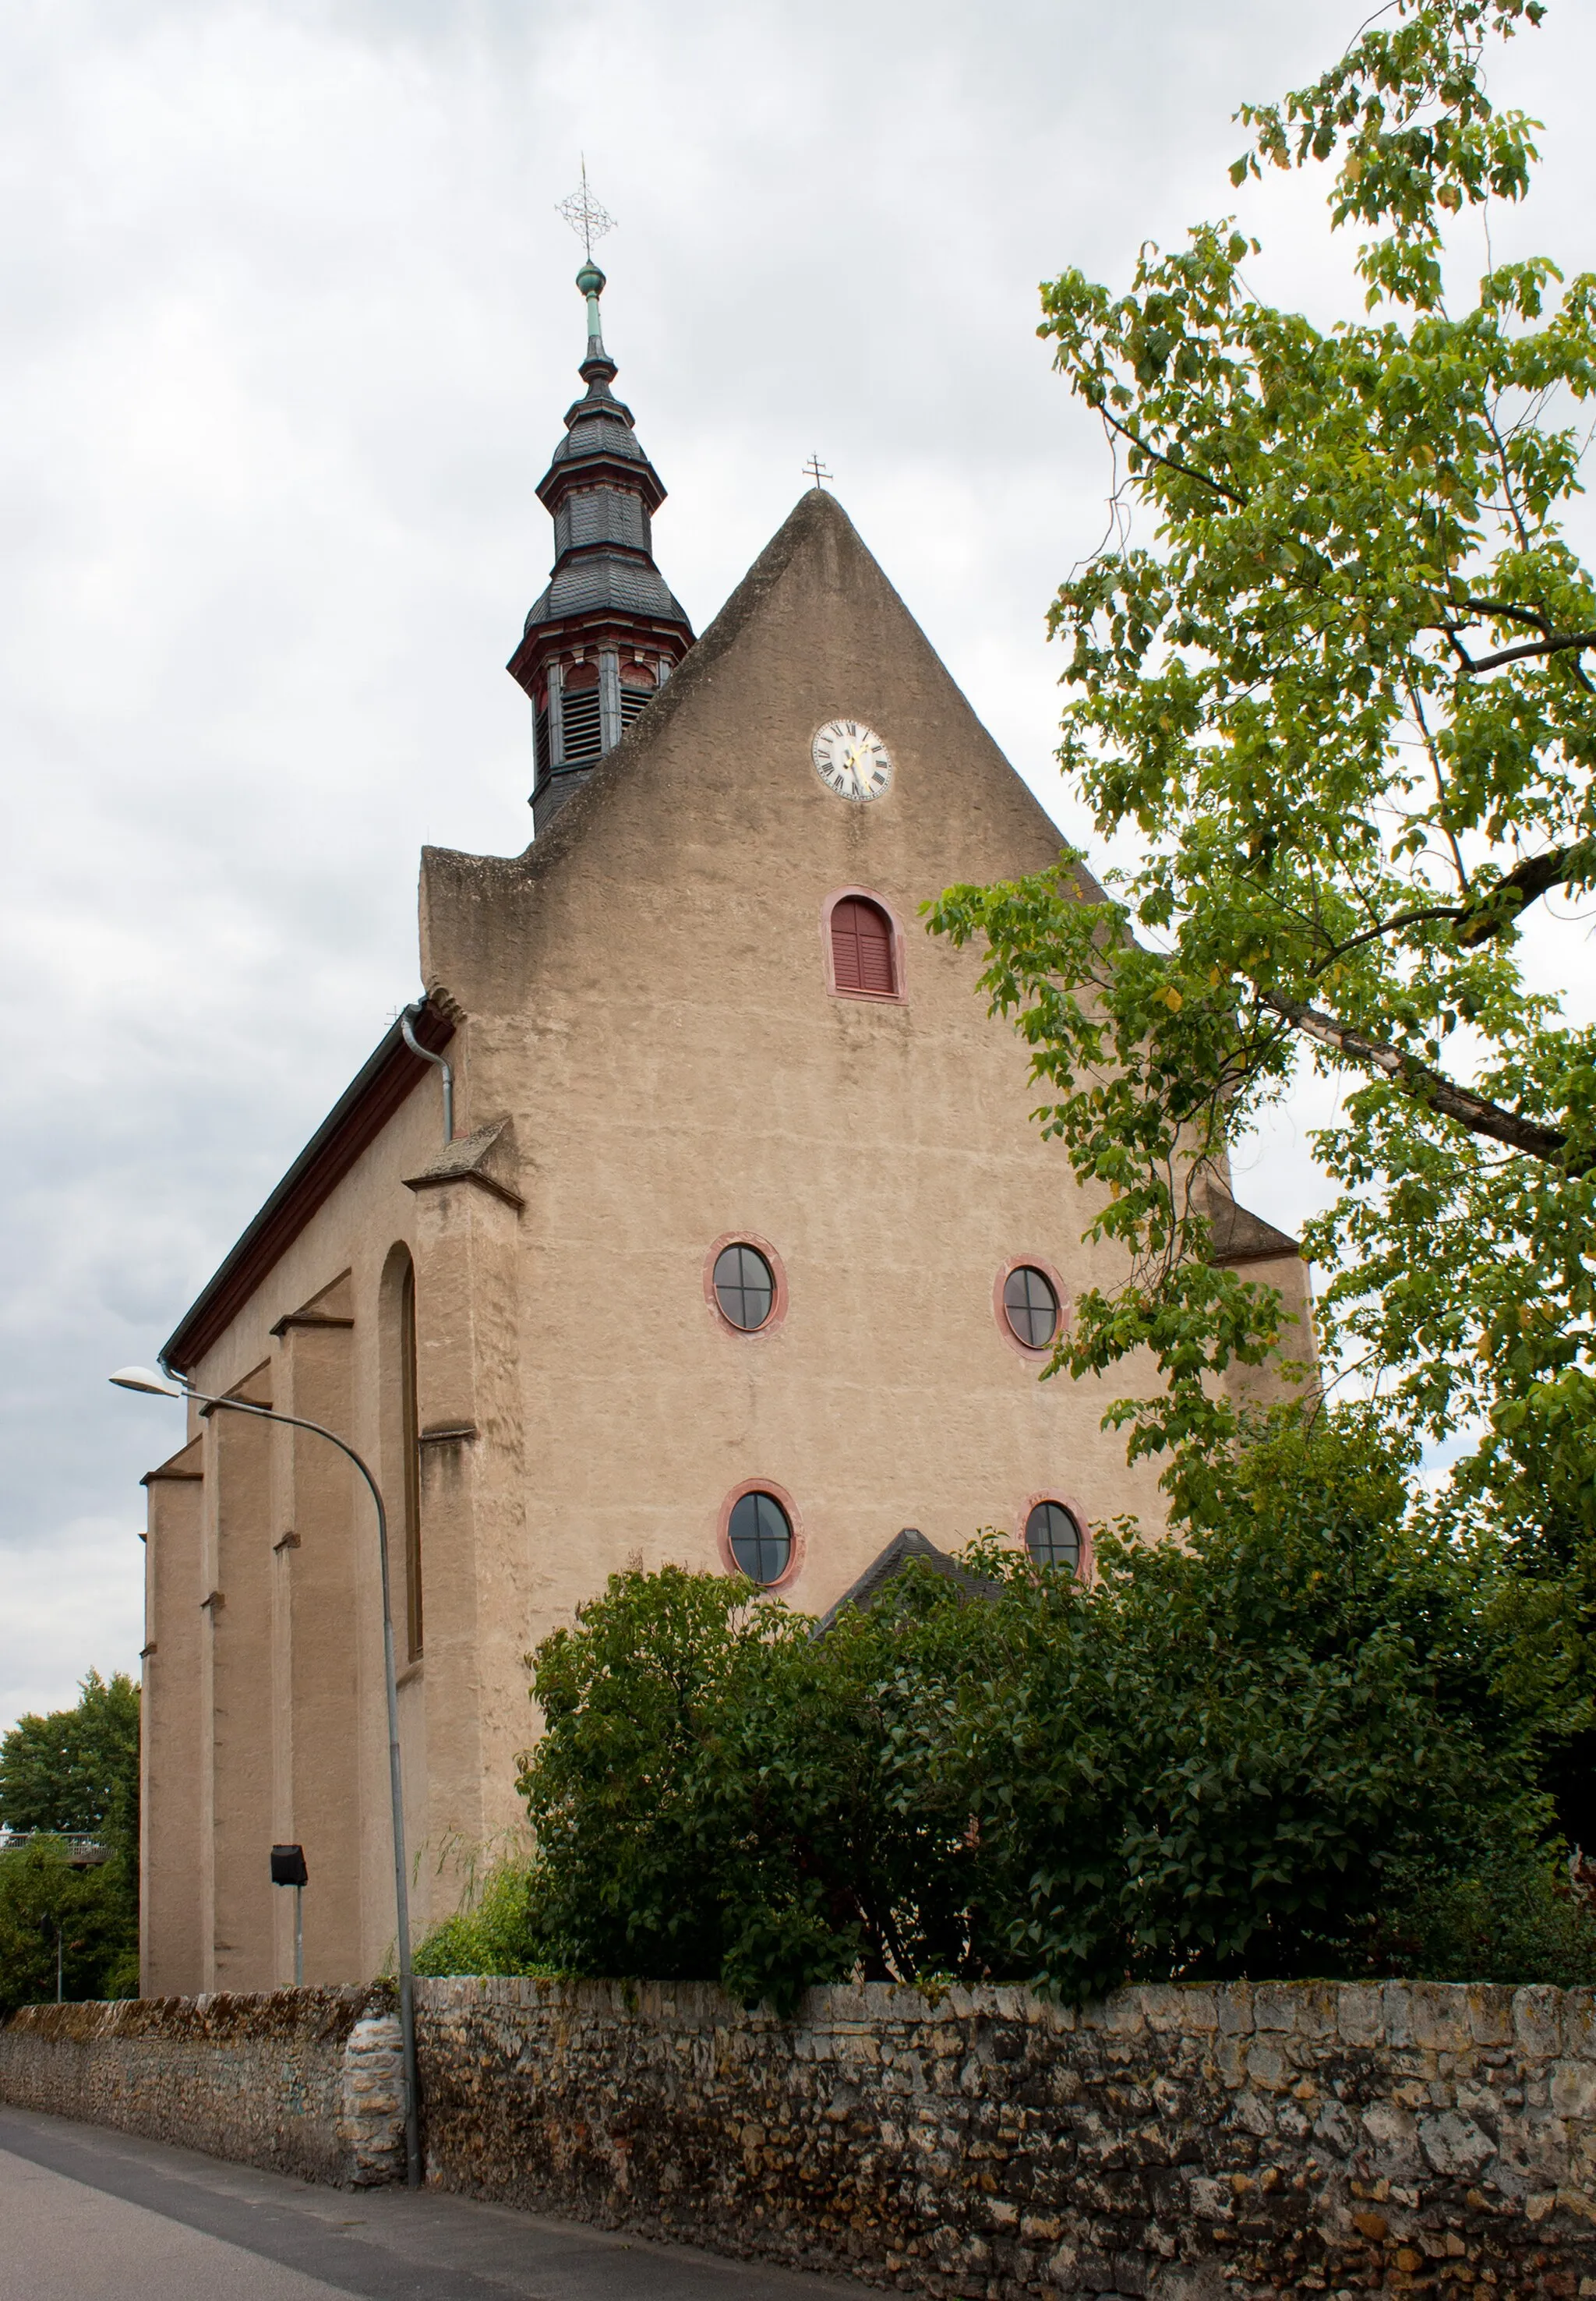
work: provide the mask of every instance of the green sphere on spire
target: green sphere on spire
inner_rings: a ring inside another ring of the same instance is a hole
[[[589,256],[575,277],[575,285],[587,297],[595,297],[601,294],[606,283],[605,275]]]

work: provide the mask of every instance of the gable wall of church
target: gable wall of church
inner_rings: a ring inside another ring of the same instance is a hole
[[[424,888],[425,970],[470,1012],[471,1124],[510,1112],[520,1152],[520,1374],[531,1627],[540,1634],[631,1560],[719,1568],[727,1497],[751,1480],[791,1501],[801,1538],[798,1568],[782,1594],[818,1613],[905,1524],[950,1547],[988,1525],[1018,1535],[1029,1502],[1050,1494],[1099,1522],[1128,1508],[1160,1521],[1155,1471],[1127,1472],[1121,1442],[1097,1427],[1109,1393],[1039,1377],[999,1326],[993,1287],[1015,1259],[1054,1267],[1072,1291],[1115,1273],[1111,1257],[1081,1243],[1090,1208],[1032,1123],[1024,1050],[974,991],[979,960],[924,935],[918,908],[952,880],[1009,875],[1054,862],[1059,836],[996,749],[846,522],[830,507],[729,647],[685,664],[657,725],[644,722],[533,856],[516,865],[431,854]],[[903,930],[903,1002],[839,998],[828,987],[822,933],[827,901],[844,887],[873,892]],[[778,1326],[751,1336],[730,1332],[706,1295],[706,1260],[721,1240],[768,1241],[781,1259],[789,1301]],[[869,722],[895,760],[891,794],[863,807],[829,792],[808,758],[816,724],[839,714]]]

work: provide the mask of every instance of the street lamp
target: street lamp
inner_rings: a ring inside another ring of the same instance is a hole
[[[369,1489],[376,1512],[380,1569],[397,1941],[399,2001],[404,2070],[406,2183],[413,2189],[421,2185],[417,2068],[413,1979],[410,1946],[401,1766],[387,1520],[380,1492],[370,1468],[352,1447],[324,1427],[238,1399],[202,1394],[187,1384],[141,1368],[130,1366],[108,1377],[116,1387],[162,1397],[186,1399],[208,1409],[235,1411],[301,1429],[327,1439],[355,1466]]]

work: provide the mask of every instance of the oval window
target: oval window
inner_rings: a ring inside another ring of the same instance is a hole
[[[775,1281],[770,1264],[756,1248],[744,1243],[733,1243],[724,1248],[715,1259],[713,1275],[714,1293],[722,1313],[731,1325],[743,1331],[755,1331],[769,1320],[775,1297]]]
[[[1043,1501],[1032,1509],[1025,1525],[1024,1542],[1033,1562],[1040,1567],[1064,1567],[1072,1573],[1079,1572],[1082,1540],[1077,1521],[1065,1506],[1054,1501]]]
[[[761,1491],[742,1494],[731,1509],[727,1534],[732,1554],[740,1570],[753,1582],[765,1586],[780,1579],[791,1561],[792,1531],[787,1514],[774,1496]]]
[[[1014,1337],[1026,1349],[1041,1350],[1050,1346],[1057,1331],[1059,1318],[1058,1297],[1051,1282],[1040,1269],[1032,1266],[1020,1266],[1008,1274],[1003,1287],[1004,1315]]]

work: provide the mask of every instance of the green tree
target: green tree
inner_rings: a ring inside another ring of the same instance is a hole
[[[95,1999],[138,1995],[137,1875],[120,1853],[92,1869],[73,1868],[65,1841],[43,1835],[0,1852],[0,2013],[24,2004],[52,2001],[56,1996],[58,1946],[63,1994],[67,1999]]]
[[[0,1821],[10,1831],[94,1835],[108,1828],[138,1838],[140,1691],[127,1673],[116,1672],[107,1683],[92,1669],[82,1681],[75,1707],[43,1715],[26,1713],[0,1741]]]
[[[1101,421],[1116,462],[1115,538],[1059,590],[1051,627],[1067,648],[1062,764],[1105,835],[1133,832],[1142,860],[1099,891],[1074,867],[1007,885],[950,889],[932,913],[935,931],[984,946],[986,990],[1030,1043],[1042,1122],[1098,1204],[1092,1230],[1128,1251],[1125,1281],[1084,1293],[1056,1356],[1060,1370],[1106,1375],[1145,1350],[1160,1371],[1157,1394],[1116,1402],[1132,1453],[1173,1449],[1173,1488],[1237,1437],[1220,1375],[1277,1349],[1304,1358],[1272,1291],[1209,1265],[1208,1178],[1232,1146],[1310,1065],[1341,1089],[1341,1117],[1313,1140],[1341,1195],[1305,1242],[1328,1280],[1317,1304],[1329,1361],[1367,1376],[1398,1431],[1441,1439],[1478,1422],[1486,1435],[1458,1473],[1460,1497],[1487,1492],[1558,1572],[1586,1552],[1596,1525],[1596,1375],[1592,1363],[1596,1142],[1596,1038],[1525,984],[1520,923],[1552,889],[1580,894],[1596,877],[1591,771],[1596,750],[1596,590],[1563,531],[1584,440],[1573,407],[1596,388],[1596,278],[1538,259],[1492,264],[1467,296],[1448,225],[1527,190],[1536,122],[1491,105],[1483,68],[1489,42],[1542,21],[1540,0],[1395,0],[1321,79],[1276,105],[1242,108],[1253,140],[1232,176],[1334,161],[1332,223],[1361,225],[1366,312],[1324,329],[1251,293],[1245,268],[1258,249],[1227,222],[1202,225],[1174,253],[1146,246],[1124,295],[1068,270],[1043,290],[1044,327],[1074,394]]]
[[[91,1997],[137,1994],[140,1689],[125,1672],[106,1680],[90,1669],[73,1708],[45,1715],[28,1713],[0,1740],[0,1824],[33,1842],[0,1853],[0,2004],[9,2006],[55,1995],[57,1929],[61,1931],[66,1995]],[[106,1849],[108,1859],[84,1870],[71,1867],[65,1838],[90,1836]]]

